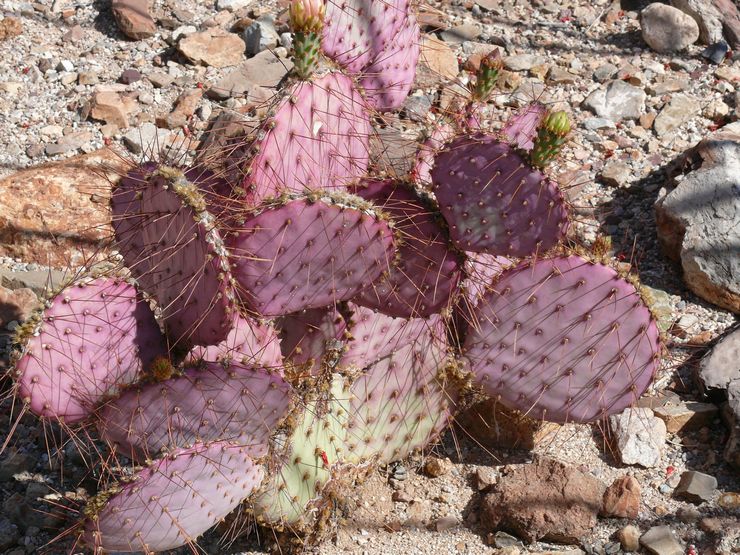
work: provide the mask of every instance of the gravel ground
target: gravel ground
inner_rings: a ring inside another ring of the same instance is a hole
[[[690,376],[700,350],[735,322],[734,316],[697,298],[684,287],[679,269],[661,254],[657,243],[653,205],[671,170],[671,162],[715,128],[726,106],[731,119],[736,85],[699,55],[704,47],[695,44],[679,55],[667,56],[650,51],[641,40],[636,11],[623,11],[602,0],[586,2],[564,0],[547,2],[506,1],[507,9],[486,10],[474,2],[432,3],[426,13],[443,13],[447,27],[473,23],[480,34],[473,40],[447,42],[461,60],[486,43],[501,44],[508,54],[526,54],[544,57],[530,69],[514,72],[510,78],[515,93],[495,97],[495,114],[507,113],[535,96],[553,106],[569,109],[578,126],[575,138],[565,150],[557,172],[576,211],[575,235],[589,243],[599,232],[611,236],[615,251],[637,267],[642,282],[663,292],[667,322],[691,322],[687,330],[673,328],[668,338],[670,351],[654,391],[668,388],[689,399],[698,396]],[[95,91],[114,90],[129,94],[136,102],[130,122],[134,130],[168,112],[181,92],[216,82],[231,70],[194,66],[177,54],[173,37],[187,24],[200,28],[218,13],[211,0],[154,2],[160,30],[154,38],[132,42],[119,34],[105,3],[80,0],[29,3],[7,0],[0,6],[0,15],[16,15],[23,24],[23,34],[8,43],[0,42],[0,177],[28,166],[93,151],[109,143],[123,145],[124,131],[81,117],[83,107]],[[453,460],[451,471],[436,479],[419,472],[421,457],[405,462],[409,477],[394,488],[380,471],[346,500],[348,510],[335,538],[312,550],[322,554],[471,554],[495,552],[478,520],[479,495],[473,477],[477,469],[530,460],[532,452],[484,449],[465,437],[449,432],[432,453]],[[658,468],[625,467],[615,459],[598,427],[567,425],[536,451],[582,468],[608,484],[625,472],[634,475],[642,486],[642,504],[637,525],[643,530],[656,523],[667,524],[701,553],[740,551],[729,530],[724,541],[699,529],[690,505],[671,498],[676,478],[685,469],[701,470],[718,478],[720,492],[738,492],[740,481],[721,460],[723,428],[718,424],[683,437],[670,436]],[[68,541],[48,544],[96,483],[72,445],[56,450],[52,431],[45,436],[35,419],[23,418],[16,426],[7,453],[0,468],[0,495],[4,516],[19,525],[8,528],[0,518],[0,552],[13,554],[78,552]],[[613,64],[618,75],[649,91],[646,111],[655,114],[678,92],[697,100],[697,112],[674,131],[660,136],[633,120],[605,127],[579,105],[599,84],[592,74],[606,64]],[[216,101],[204,98],[187,127],[195,135],[205,130],[209,116],[245,107],[243,97]],[[602,519],[579,548],[602,554],[626,520]],[[202,542],[204,553],[264,553],[255,536],[223,546],[214,533]],[[556,82],[537,78],[544,63],[572,73]],[[617,182],[596,178],[613,162],[622,162],[625,168]],[[13,425],[10,400],[3,402],[0,437],[6,437]],[[0,268],[16,271],[42,268],[12,259],[1,259]],[[129,85],[117,83],[122,72],[133,68],[145,77]],[[702,517],[723,513],[716,503],[719,494],[699,508]],[[406,120],[392,122],[406,137],[418,130],[419,124]],[[169,74],[172,83],[156,88],[147,77],[156,72]],[[249,13],[253,6],[222,16],[226,26]],[[667,78],[681,81],[680,90],[661,91],[657,85]],[[536,544],[520,548],[532,552],[576,548]],[[437,84],[416,91],[418,97],[430,97]],[[80,37],[67,34],[77,24],[84,30]],[[725,64],[740,72],[740,60]]]

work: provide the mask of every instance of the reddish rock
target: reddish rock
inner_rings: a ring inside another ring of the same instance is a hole
[[[486,530],[506,530],[528,542],[541,540],[568,543],[576,543],[593,529],[597,522],[597,515],[602,505],[605,486],[594,477],[555,460],[544,458],[538,458],[530,464],[504,466],[501,478],[483,499],[481,509],[481,522]]]
[[[600,516],[636,519],[638,516],[641,499],[641,492],[639,483],[634,477],[626,475],[615,480],[606,490],[603,497],[603,504],[600,514]]]
[[[14,17],[6,17],[0,21],[0,41],[8,40],[16,37],[22,34],[23,28],[20,20]]]
[[[124,129],[129,126],[129,116],[137,109],[137,103],[133,98],[125,96],[115,92],[98,92],[92,98],[88,106],[83,112],[83,117],[88,115],[94,119],[104,121],[109,124],[114,124],[119,128]]]
[[[154,35],[156,31],[156,24],[149,11],[149,0],[113,0],[111,7],[114,16],[118,26],[122,33],[128,37],[137,40],[148,38]]]
[[[23,261],[59,267],[78,266],[96,255],[101,256],[105,240],[111,238],[109,203],[111,184],[125,168],[125,162],[111,150],[103,149],[92,153],[20,171],[0,180],[0,256],[9,256]]]
[[[13,290],[0,286],[0,331],[4,329],[10,321],[14,321],[21,322],[27,319],[39,303],[37,296],[31,289],[24,288]]]
[[[192,34],[181,40],[178,46],[179,51],[192,62],[219,68],[238,65],[244,59],[245,43],[238,35],[219,29],[213,28],[202,32]]]
[[[723,30],[728,42],[732,48],[736,49],[740,48],[740,9],[734,0],[714,0],[714,4],[722,15]]]

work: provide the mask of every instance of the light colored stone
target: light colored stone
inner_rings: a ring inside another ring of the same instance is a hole
[[[718,409],[716,405],[709,403],[693,402],[689,401],[678,405],[668,404],[654,409],[655,415],[663,420],[666,424],[667,432],[672,433],[695,431],[710,425],[713,419],[718,416]]]
[[[646,95],[644,91],[621,80],[614,80],[592,92],[585,100],[583,105],[600,117],[604,117],[616,122],[626,119],[638,119],[645,109],[645,103]]]
[[[616,447],[624,464],[635,464],[650,468],[656,467],[660,464],[666,439],[666,427],[663,421],[655,417],[653,411],[647,408],[627,408],[622,413],[609,417],[609,427]]]
[[[700,362],[698,375],[700,384],[704,393],[714,395],[728,388],[730,383],[734,380],[740,380],[740,342],[740,328],[724,336]]]
[[[617,535],[618,540],[619,540],[623,550],[627,552],[636,552],[639,548],[640,529],[635,526],[630,524],[620,529]]]
[[[627,163],[617,160],[611,161],[606,164],[600,175],[601,180],[606,184],[615,187],[625,187],[629,185],[631,174],[631,168]]]
[[[736,312],[740,312],[740,251],[736,248],[740,241],[740,228],[737,224],[737,216],[740,212],[740,122],[736,122],[723,128],[700,143],[686,155],[701,159],[701,167],[687,174],[671,192],[660,196],[656,204],[656,216],[658,236],[665,252],[668,256],[681,262],[685,280],[690,289],[709,302]]]
[[[103,121],[110,124],[114,124],[120,128],[127,128],[129,125],[129,116],[137,110],[137,103],[133,98],[113,92],[97,92],[90,101],[89,116],[95,119]]]
[[[675,7],[656,2],[643,9],[640,15],[640,22],[643,40],[654,50],[661,53],[668,53],[683,50],[698,40],[699,36],[699,26],[693,18]]]
[[[519,54],[517,55],[507,56],[503,58],[504,67],[509,70],[514,71],[526,71],[531,69],[536,66],[544,64],[547,60],[544,56],[542,56],[531,54]]]
[[[699,28],[699,39],[703,44],[711,45],[723,40],[722,19],[722,15],[711,0],[670,0],[670,4],[693,18],[696,22]]]
[[[238,65],[244,59],[245,44],[243,40],[235,34],[216,28],[211,29],[190,35],[179,42],[178,49],[184,56],[194,63],[198,63],[219,68]]]
[[[651,528],[640,537],[640,544],[650,552],[656,555],[684,555],[684,551],[683,547],[670,527],[665,526],[656,526]]]
[[[697,100],[689,96],[681,94],[673,96],[670,101],[661,111],[657,116],[653,126],[656,133],[660,138],[674,131],[694,116],[699,113],[701,106]]]
[[[457,77],[459,70],[457,57],[447,44],[440,40],[430,35],[423,35],[420,56],[420,63],[431,71],[435,75],[444,80],[449,80]]]
[[[266,99],[273,94],[275,88],[279,82],[291,68],[293,64],[290,60],[280,58],[270,51],[264,51],[246,61],[220,80],[209,89],[207,95],[212,98],[223,99],[234,97],[244,98],[249,102],[259,102]]]
[[[674,492],[674,496],[679,499],[685,500],[695,504],[699,504],[711,500],[717,488],[717,481],[715,477],[696,471],[685,471],[681,476],[680,481]]]
[[[123,141],[127,148],[134,154],[149,153],[155,153],[168,146],[171,130],[157,128],[153,123],[146,122],[137,128],[129,130],[123,137]]]

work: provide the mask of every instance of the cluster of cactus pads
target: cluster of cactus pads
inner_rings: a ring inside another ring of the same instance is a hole
[[[428,134],[409,176],[386,175],[370,148],[375,113],[399,108],[411,88],[419,55],[419,28],[405,0],[353,0],[324,6],[320,0],[295,0],[290,9],[296,70],[277,95],[268,117],[241,149],[236,171],[225,175],[207,167],[179,168],[152,161],[134,165],[115,187],[112,198],[114,244],[124,263],[118,270],[80,277],[57,293],[18,331],[15,370],[18,397],[31,412],[69,428],[91,425],[120,468],[89,501],[78,527],[82,541],[97,551],[160,551],[191,543],[239,507],[262,524],[290,530],[293,538],[310,536],[328,516],[338,495],[370,469],[401,459],[433,442],[467,401],[487,395],[533,419],[589,423],[632,405],[648,386],[658,367],[661,345],[657,327],[634,279],[617,271],[604,252],[568,244],[569,208],[556,182],[545,171],[571,129],[566,115],[532,103],[496,133],[482,127],[477,112],[491,95],[501,63],[496,52],[484,58],[462,109]]]

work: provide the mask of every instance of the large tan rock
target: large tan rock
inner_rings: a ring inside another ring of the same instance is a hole
[[[237,35],[218,28],[213,28],[202,32],[192,34],[181,40],[178,46],[179,51],[192,62],[219,68],[238,65],[244,59],[245,45],[244,41]]]
[[[121,32],[128,37],[137,40],[148,38],[154,35],[156,31],[156,25],[149,11],[149,0],[113,0],[111,7],[114,17]]]
[[[0,255],[13,257],[23,261],[58,267],[78,266],[90,259],[103,257],[105,241],[112,236],[109,207],[111,184],[125,168],[125,162],[110,149],[102,149],[92,153],[49,164],[20,171],[0,180]]]
[[[422,39],[420,57],[420,71],[425,69],[441,80],[450,80],[457,77],[459,70],[457,56],[446,43],[430,35],[424,35]]]
[[[683,50],[698,40],[700,32],[697,22],[689,15],[676,8],[657,2],[651,4],[640,13],[640,22],[643,40],[656,52],[667,53]]]

